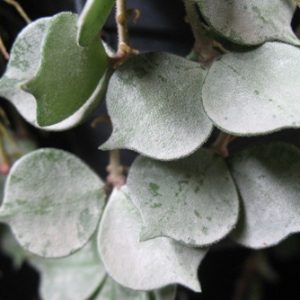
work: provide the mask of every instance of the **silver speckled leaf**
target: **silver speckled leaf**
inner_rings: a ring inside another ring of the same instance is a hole
[[[170,284],[179,283],[190,288],[198,293],[201,289],[197,277],[197,270],[200,263],[206,254],[206,250],[186,247],[171,239],[165,238],[158,238],[142,242],[138,241],[142,223],[139,213],[127,196],[122,190],[114,190],[104,213],[100,226],[98,241],[99,248],[103,262],[107,271],[113,279],[122,285],[129,288],[139,290],[151,290],[163,287]]]
[[[169,237],[188,245],[197,246],[203,246],[211,244],[225,237],[234,227],[238,219],[239,209],[239,203],[237,191],[226,164],[223,158],[209,150],[201,149],[190,157],[172,162],[162,162],[143,157],[138,157],[131,167],[127,182],[129,193],[132,201],[140,211],[143,222],[141,234],[141,241],[161,236]]]
[[[88,47],[82,47],[78,45],[76,41],[77,29],[76,25],[77,21],[77,15],[66,12],[58,14],[51,18],[43,42],[41,54],[41,60],[36,75],[23,84],[22,88],[34,95],[37,101],[37,121],[40,126],[48,126],[53,125],[62,121],[69,117],[84,105],[93,94],[108,67],[108,58],[100,40],[96,40],[90,43]]]
[[[61,150],[51,149],[40,149],[24,156],[14,164],[6,181],[3,203],[0,210],[0,219],[9,224],[18,242],[27,250],[38,255],[46,257],[56,257],[67,256],[84,245],[90,238],[96,229],[103,209],[105,198],[103,183],[91,169],[75,156]]]
[[[36,118],[36,101],[33,95],[22,90],[20,87],[24,82],[34,77],[37,73],[41,58],[41,54],[44,37],[51,18],[42,18],[31,23],[20,32],[12,48],[9,62],[5,73],[0,80],[0,96],[6,99],[13,104],[25,120],[36,127],[41,128],[37,123]],[[54,125],[43,127],[43,130],[59,131],[71,128],[82,122],[86,117],[104,97],[108,81],[111,71],[109,70],[100,81],[92,95],[82,107],[72,115],[66,119]]]
[[[275,42],[267,43],[255,50],[244,53],[232,53],[224,55],[220,60],[215,62],[210,69],[205,81],[202,92],[203,102],[205,110],[216,126],[227,132],[237,135],[259,135],[277,131],[283,128],[300,128],[300,122],[300,49],[291,45]]]
[[[124,287],[120,285],[108,276],[97,294],[92,300],[174,300],[176,292],[176,286],[172,286],[161,289],[151,292],[136,291]]]
[[[63,258],[54,259],[34,257],[30,258],[30,263],[39,271],[41,275],[40,292],[43,299],[48,300],[60,300],[64,299],[77,300],[87,299],[94,293],[105,278],[106,275],[104,267],[99,257],[99,256],[94,238],[81,249],[70,256]]]
[[[215,31],[235,43],[245,45],[257,45],[269,41],[277,40],[297,45],[300,45],[300,42],[292,30],[291,23],[296,7],[295,1],[291,0],[203,0],[195,0],[199,7],[204,18]]]
[[[243,206],[242,215],[236,230],[233,232],[232,237],[240,244],[253,248],[261,248],[273,246],[292,233],[300,231],[300,151],[295,147],[287,144],[279,143],[275,143],[251,148],[243,151],[231,158],[230,163],[233,175],[240,192]]]
[[[198,149],[207,139],[212,129],[212,125],[203,110],[201,99],[201,91],[204,78],[207,72],[198,64],[174,55],[163,53],[148,53],[131,58],[114,73],[110,81],[107,94],[107,103],[108,111],[113,123],[113,132],[111,138],[100,148],[104,150],[118,148],[125,148],[134,150],[147,156],[162,160],[171,160],[186,156]]]

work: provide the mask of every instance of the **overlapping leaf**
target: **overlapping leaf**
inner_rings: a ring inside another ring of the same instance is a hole
[[[103,216],[100,226],[98,241],[99,248],[103,262],[107,271],[112,277],[116,281],[126,287],[139,290],[150,290],[158,288],[174,283],[180,283],[196,291],[200,291],[200,287],[197,278],[197,269],[199,264],[206,254],[206,249],[201,249],[189,248],[167,238],[158,238],[143,242],[139,242],[139,235],[142,223],[139,213],[129,199],[122,190],[114,190]]]
[[[154,237],[165,236],[189,245],[202,246],[214,243],[228,234],[234,227],[238,219],[239,203],[236,189],[226,165],[223,159],[212,151],[201,149],[191,156],[187,158],[173,162],[161,162],[142,157],[137,158],[130,170],[127,183],[132,200],[139,210],[143,221],[141,240],[147,240]]]
[[[70,13],[60,13],[49,20],[49,26],[44,39],[42,50],[42,58],[36,75],[23,86],[26,90],[33,94],[37,100],[37,121],[40,126],[49,126],[60,122],[69,117],[84,105],[93,94],[98,87],[100,80],[106,71],[108,66],[107,56],[103,47],[100,41],[96,40],[90,43],[88,47],[82,47],[78,45],[76,41],[77,29],[76,25],[78,16]]]
[[[102,28],[106,21],[115,3],[115,0],[88,0],[85,5],[83,10],[78,20],[78,30],[77,37],[78,43],[82,46],[88,46],[93,40],[98,39]]]
[[[231,41],[239,44],[248,45],[257,45],[269,41],[276,40],[298,45],[300,44],[298,39],[292,30],[291,25],[292,18],[296,8],[295,1],[291,0],[232,0],[228,1],[220,0],[195,0],[204,18],[214,30]]]
[[[233,175],[240,191],[243,208],[243,214],[236,230],[232,236],[238,242],[246,246],[253,248],[262,248],[275,245],[288,235],[292,233],[300,231],[300,151],[293,146],[281,143],[276,143],[252,148],[244,151],[231,158],[230,163]]]
[[[204,108],[208,115],[218,127],[227,132],[238,135],[255,135],[264,134],[286,128],[296,128],[300,127],[300,103],[299,99],[300,95],[300,52],[299,48],[285,44],[274,42],[265,44],[256,50],[245,53],[232,53],[224,55],[220,60],[214,63],[210,69],[204,84],[202,92]]]
[[[1,220],[9,224],[19,243],[27,250],[41,256],[50,257],[66,256],[83,246],[90,238],[97,227],[104,203],[105,194],[101,180],[79,159],[64,151],[52,149],[41,149],[26,155],[15,163],[8,177],[5,188],[4,199],[0,212]]]
[[[78,300],[89,299],[105,279],[106,273],[99,256],[94,238],[90,242],[77,252],[68,257],[56,259],[48,259],[36,257],[30,258],[30,263],[40,271],[41,278],[40,291],[42,298],[46,300],[54,300],[67,299]]]
[[[37,108],[34,96],[22,90],[20,86],[26,81],[32,78],[36,75],[41,59],[41,54],[44,38],[50,22],[51,18],[42,18],[31,23],[21,31],[16,40],[11,51],[11,54],[7,69],[0,81],[0,95],[8,100],[14,105],[25,120],[37,127],[41,127],[37,124],[36,117],[36,112]],[[82,106],[73,114],[64,120],[52,126],[43,127],[43,129],[56,131],[69,129],[82,122],[85,118],[95,107],[101,100],[105,94],[108,81],[111,74],[111,70],[108,70],[103,76],[92,94],[83,106]]]
[[[123,287],[117,283],[109,277],[107,277],[104,283],[97,294],[93,299],[94,300],[152,300],[174,300],[175,298],[176,288],[173,286],[162,289],[156,290],[158,291],[148,292],[136,291]]]
[[[110,138],[100,149],[126,148],[135,150],[147,156],[163,160],[177,159],[188,155],[200,147],[207,139],[213,126],[205,114],[201,102],[201,90],[206,71],[198,64],[170,54],[160,53],[149,53],[131,58],[115,72],[110,81],[107,94],[107,101],[108,111],[113,123],[113,132]]]

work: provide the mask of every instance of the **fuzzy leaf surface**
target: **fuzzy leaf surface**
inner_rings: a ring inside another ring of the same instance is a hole
[[[52,18],[45,36],[42,49],[42,57],[37,74],[34,78],[26,82],[23,86],[24,89],[34,95],[37,101],[37,121],[40,126],[49,126],[57,123],[69,117],[85,104],[94,92],[98,85],[108,66],[108,61],[106,53],[100,41],[96,40],[87,47],[82,47],[78,45],[76,39],[77,29],[76,25],[77,21],[77,15],[70,13],[60,13]]]
[[[143,157],[138,157],[131,167],[127,182],[128,188],[132,201],[139,210],[143,221],[143,225],[141,233],[141,240],[146,240],[161,236],[168,237],[191,246],[203,246],[211,244],[225,237],[234,227],[237,221],[239,212],[239,204],[238,195],[233,181],[223,158],[209,150],[201,149],[190,157],[172,162],[162,162]]]
[[[96,229],[103,209],[105,198],[103,183],[91,169],[75,156],[61,150],[51,149],[40,149],[24,156],[14,164],[6,182],[4,194],[4,200],[0,210],[0,219],[10,225],[17,240],[25,249],[40,256],[49,257],[56,257],[67,256],[87,243]]]
[[[100,227],[98,238],[98,245],[105,268],[112,278],[122,285],[129,288],[139,290],[151,290],[163,287],[170,284],[179,283],[188,287],[197,292],[201,291],[197,276],[197,270],[199,265],[206,253],[205,249],[188,248],[171,239],[162,237],[142,242],[138,241],[142,223],[141,218],[137,210],[123,190],[114,190],[109,202],[105,210]]]
[[[31,23],[20,32],[12,48],[9,62],[5,73],[0,80],[0,96],[6,99],[13,104],[24,119],[32,125],[36,127],[51,131],[61,131],[69,129],[83,122],[89,114],[99,103],[104,98],[109,78],[112,72],[110,69],[105,73],[99,82],[93,93],[86,102],[73,114],[62,121],[50,126],[42,127],[38,125],[36,120],[37,108],[35,97],[31,94],[22,90],[21,85],[26,81],[33,78],[36,74],[41,60],[41,54],[43,41],[51,18],[42,18]]]
[[[114,73],[110,81],[107,94],[107,108],[113,124],[113,133],[107,142],[100,147],[103,151],[118,148],[124,148],[131,149],[150,157],[161,160],[171,160],[186,156],[198,149],[207,139],[212,129],[212,124],[204,112],[201,101],[201,91],[204,78],[207,72],[198,64],[174,55],[163,53],[148,53],[131,58]]]
[[[48,300],[58,300],[65,299],[80,300],[87,299],[94,293],[105,278],[106,274],[104,267],[99,257],[95,241],[95,239],[92,239],[80,250],[68,257],[51,259],[47,258],[34,257],[30,258],[30,263],[39,271],[41,275],[40,292],[43,299]]]
[[[237,228],[233,233],[232,236],[237,242],[248,247],[257,249],[272,246],[277,244],[283,239],[292,233],[300,231],[300,150],[293,146],[282,143],[276,143],[251,148],[243,151],[233,157],[230,161],[232,172],[240,192],[243,208],[242,215]]]
[[[235,43],[245,45],[257,45],[269,41],[277,40],[296,45],[300,45],[299,40],[294,33],[291,27],[291,23],[296,7],[295,1],[291,0],[232,0],[228,1],[220,0],[195,0],[204,18],[215,31]]]
[[[285,128],[300,128],[300,104],[299,100],[300,94],[300,49],[291,45],[275,42],[267,43],[255,50],[244,53],[232,53],[224,55],[220,60],[215,62],[210,69],[205,81],[202,92],[203,102],[205,110],[216,126],[229,133],[242,136],[267,134]]]

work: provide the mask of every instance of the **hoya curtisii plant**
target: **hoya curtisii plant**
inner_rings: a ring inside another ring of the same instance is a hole
[[[81,14],[62,13],[30,23],[18,36],[11,51],[6,71],[0,81],[0,95],[12,103],[27,121],[42,130],[62,131],[82,123],[105,96],[109,115],[113,128],[112,136],[99,149],[111,151],[107,182],[114,189],[108,193],[104,182],[83,162],[70,153],[55,149],[39,149],[24,156],[13,165],[6,181],[0,215],[1,221],[9,225],[25,256],[42,272],[41,294],[46,299],[174,299],[176,284],[181,284],[197,292],[201,291],[196,272],[210,246],[227,237],[248,248],[261,249],[275,245],[292,233],[300,231],[300,207],[299,203],[300,153],[296,147],[279,142],[265,145],[255,145],[231,156],[227,145],[237,137],[265,135],[286,128],[298,128],[300,124],[299,80],[300,44],[290,25],[296,6],[293,0],[231,0],[184,0],[186,15],[195,36],[195,46],[187,59],[167,53],[140,53],[130,46],[127,23],[132,15],[139,16],[138,10],[127,10],[125,0],[97,1],[89,0]],[[98,36],[115,3],[119,43],[116,53],[105,47]],[[126,180],[120,162],[119,149],[132,149],[140,154],[131,167]],[[221,132],[215,142],[202,147],[209,137],[214,126]]]

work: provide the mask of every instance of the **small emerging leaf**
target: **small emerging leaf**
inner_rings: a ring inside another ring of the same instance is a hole
[[[30,258],[30,263],[40,271],[41,277],[40,291],[43,299],[50,300],[58,300],[62,299],[79,300],[88,299],[97,289],[104,280],[106,275],[104,267],[99,257],[95,241],[93,239],[77,252],[65,258],[53,259],[34,257]]]
[[[132,289],[141,290],[151,290],[163,287],[170,284],[179,283],[188,287],[195,291],[200,292],[200,287],[197,278],[197,272],[198,266],[206,254],[206,250],[186,247],[173,240],[166,238],[158,238],[143,242],[138,241],[142,223],[138,211],[127,197],[122,190],[114,190],[104,213],[100,226],[98,240],[98,244],[102,259],[106,269],[113,279],[124,286]]]
[[[300,70],[300,49],[296,47],[276,42],[271,43],[267,43],[255,50],[244,53],[232,53],[224,55],[220,60],[215,62],[210,69],[205,81],[202,92],[204,108],[208,115],[216,125],[224,131],[237,135],[259,135],[277,131],[283,128],[300,128]]]
[[[163,236],[169,237],[188,245],[197,246],[203,246],[211,244],[225,237],[234,227],[238,218],[239,207],[238,194],[225,162],[221,157],[209,150],[201,149],[190,157],[172,162],[161,162],[142,157],[137,158],[130,170],[127,183],[132,201],[140,211],[143,223],[141,239],[146,240],[156,237]]]
[[[85,5],[83,10],[79,17],[78,22],[78,30],[77,37],[78,43],[82,46],[88,46],[94,40],[98,38],[99,39],[101,30],[107,19],[115,3],[115,0],[88,0]]]
[[[212,125],[203,110],[201,99],[201,90],[206,71],[198,64],[174,55],[163,53],[149,53],[131,58],[114,73],[110,81],[107,94],[107,108],[113,124],[113,132],[111,138],[100,148],[104,150],[118,148],[132,149],[147,156],[162,160],[171,160],[186,156],[198,149],[207,139],[212,129]]]
[[[88,241],[96,229],[104,205],[105,195],[102,182],[94,172],[76,157],[64,151],[52,149],[40,149],[24,156],[14,164],[6,182],[4,194],[4,200],[0,212],[1,219],[10,225],[15,236],[20,244],[27,250],[38,255],[48,257],[59,257],[68,255],[80,248]]]
[[[293,146],[281,143],[276,143],[252,148],[241,152],[233,157],[230,161],[232,172],[239,189],[243,206],[243,214],[236,230],[232,236],[238,243],[253,248],[261,248],[273,246],[292,233],[300,231],[300,151]]]
[[[296,7],[295,1],[291,0],[232,0],[228,1],[220,0],[196,0],[202,14],[205,19],[214,30],[228,39],[233,42],[244,45],[257,45],[265,42],[274,40],[286,42],[291,44],[300,45],[300,42],[292,30],[291,23]]]
[[[175,300],[176,287],[172,286],[162,289],[151,292],[136,291],[123,287],[117,283],[109,277],[107,277],[104,283],[101,287],[98,293],[92,300]]]
[[[82,47],[77,44],[76,39],[77,29],[76,25],[77,21],[77,16],[70,13],[61,13],[50,19],[49,26],[44,41],[42,51],[42,59],[36,76],[25,84],[24,88],[35,96],[37,103],[37,120],[39,125],[43,126],[47,126],[55,124],[69,117],[85,104],[94,92],[101,79],[108,67],[108,61],[107,56],[100,40],[96,40],[87,47]]]

